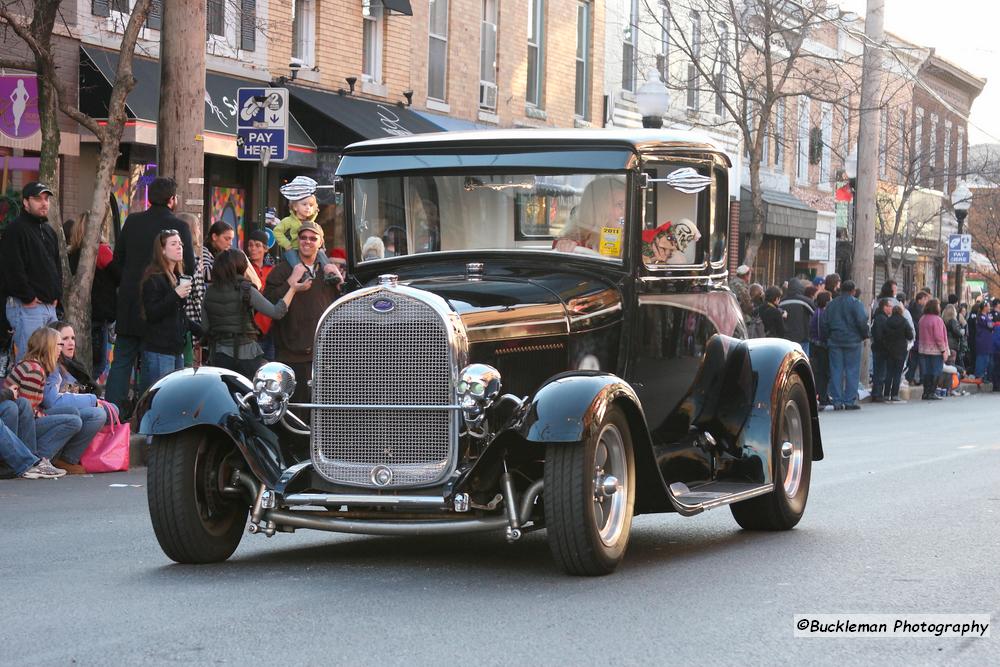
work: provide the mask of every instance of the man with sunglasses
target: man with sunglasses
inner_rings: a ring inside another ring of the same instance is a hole
[[[324,237],[322,228],[314,222],[307,221],[302,223],[297,233],[298,241],[297,260],[307,267],[306,280],[323,274],[324,280],[314,280],[310,289],[297,295],[290,305],[284,318],[274,321],[271,330],[275,345],[277,361],[287,364],[295,371],[297,381],[293,402],[308,402],[310,395],[308,381],[312,375],[313,339],[317,324],[327,308],[339,295],[342,277],[334,263],[320,263],[319,252],[323,247]],[[288,288],[287,282],[291,274],[293,266],[286,258],[268,274],[263,296],[273,302],[282,297]]]
[[[126,218],[115,247],[113,267],[120,276],[117,305],[116,337],[113,357],[106,388],[107,400],[117,405],[122,412],[122,417],[127,417],[125,406],[129,393],[130,382],[140,351],[144,324],[141,317],[140,285],[143,273],[151,261],[154,240],[162,232],[175,229],[183,245],[184,275],[193,275],[196,269],[190,227],[173,213],[177,203],[177,184],[172,178],[158,177],[151,182],[148,189],[149,208],[143,212],[131,214]]]

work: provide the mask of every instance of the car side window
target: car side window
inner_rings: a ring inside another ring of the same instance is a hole
[[[642,234],[642,254],[645,265],[649,268],[664,268],[668,266],[698,264],[704,261],[704,245],[700,240],[708,235],[707,222],[707,196],[710,177],[690,166],[652,163],[644,171],[648,178],[648,184],[644,196],[644,216]]]

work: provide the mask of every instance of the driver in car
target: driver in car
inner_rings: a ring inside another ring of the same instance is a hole
[[[575,221],[569,224],[563,236],[555,240],[553,244],[554,249],[561,252],[579,252],[615,258],[621,257],[622,241],[622,233],[627,205],[626,187],[622,178],[611,176],[604,176],[593,179],[585,188],[577,207],[578,215]]]

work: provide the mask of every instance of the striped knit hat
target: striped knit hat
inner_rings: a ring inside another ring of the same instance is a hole
[[[309,177],[300,175],[295,177],[292,181],[280,187],[280,192],[288,201],[293,202],[298,201],[307,197],[314,195],[318,184],[315,180]]]

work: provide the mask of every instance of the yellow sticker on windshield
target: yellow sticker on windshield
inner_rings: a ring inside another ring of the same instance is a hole
[[[599,254],[603,256],[617,257],[621,257],[621,246],[622,228],[618,227],[603,227],[601,231],[599,250]]]

